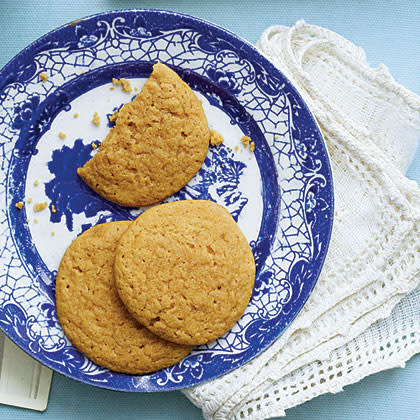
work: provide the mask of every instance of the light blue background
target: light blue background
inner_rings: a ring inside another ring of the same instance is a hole
[[[261,0],[257,1],[245,0],[207,1],[201,0],[157,0],[151,1],[119,0],[74,0],[62,1],[0,0],[0,68],[24,47],[48,31],[80,17],[107,10],[126,8],[160,8],[178,11],[194,15],[216,23],[255,43],[262,31],[267,27],[275,24],[290,25],[303,18],[309,23],[324,26],[339,33],[365,49],[369,61],[373,67],[384,61],[398,82],[420,95],[420,1],[361,1]],[[195,407],[179,392],[156,394],[126,394],[94,388],[54,373],[48,409],[43,414],[12,407],[0,406],[0,419],[56,420],[91,419],[181,420],[202,420],[201,411]],[[415,356],[404,369],[395,369],[374,375],[357,384],[346,387],[344,392],[334,395],[325,395],[286,412],[288,420],[392,420],[420,420],[420,356]],[[407,175],[420,183],[420,154],[419,150]]]

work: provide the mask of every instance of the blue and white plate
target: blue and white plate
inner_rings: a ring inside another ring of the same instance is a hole
[[[164,391],[196,385],[224,374],[248,362],[275,341],[301,310],[316,283],[327,252],[333,217],[333,192],[330,166],[323,139],[311,113],[290,82],[249,44],[226,30],[198,19],[177,13],[153,10],[129,10],[96,15],[68,24],[44,36],[17,55],[0,73],[0,326],[9,337],[31,356],[58,372],[93,385],[122,391]],[[230,332],[212,343],[199,347],[176,365],[148,375],[127,375],[113,372],[94,364],[69,343],[57,320],[54,291],[56,271],[64,251],[75,237],[93,225],[114,220],[134,219],[144,209],[130,209],[108,202],[89,189],[76,175],[76,170],[96,152],[92,144],[102,141],[109,130],[107,117],[134,96],[111,84],[112,77],[129,79],[138,92],[158,60],[171,66],[195,91],[202,101],[210,126],[223,134],[225,141],[221,146],[211,148],[200,171],[188,185],[168,200],[207,199],[220,203],[229,210],[249,240],[255,256],[257,271],[254,293],[246,311]],[[243,135],[249,135],[256,145],[254,154],[239,142]],[[47,201],[48,208],[34,213],[33,204]],[[99,127],[91,122],[95,111],[101,117]],[[21,211],[15,206],[20,200],[25,203]],[[46,73],[47,81],[41,81],[40,73]]]

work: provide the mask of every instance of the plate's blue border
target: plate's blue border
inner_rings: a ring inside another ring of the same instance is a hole
[[[327,152],[319,127],[302,98],[287,78],[255,49],[251,44],[227,30],[198,18],[175,12],[153,9],[130,9],[125,10],[101,13],[82,18],[76,23],[82,23],[90,20],[94,21],[102,17],[110,18],[132,13],[157,14],[160,19],[159,24],[166,25],[168,21],[177,20],[199,29],[206,28],[211,34],[228,40],[232,45],[240,46],[241,52],[251,60],[258,62],[271,76],[283,81],[285,85],[284,90],[289,92],[301,109],[299,117],[294,120],[295,129],[297,136],[300,130],[304,131],[306,127],[316,127],[322,150],[318,150],[323,163],[322,175],[326,178],[326,184],[322,190],[322,197],[328,205],[328,209],[323,214],[322,218],[313,217],[315,212],[311,215],[312,231],[313,236],[318,238],[320,246],[317,252],[316,264],[309,269],[298,266],[294,268],[295,273],[290,273],[291,276],[301,276],[306,272],[310,272],[311,276],[299,282],[299,290],[298,298],[286,309],[280,323],[274,320],[267,330],[267,334],[270,339],[254,346],[248,350],[237,364],[232,362],[229,370],[224,366],[214,370],[211,376],[202,379],[209,380],[226,373],[252,359],[274,341],[294,319],[306,302],[316,283],[326,256],[333,223],[333,192],[332,175]],[[0,75],[5,77],[0,79],[0,93],[4,86],[13,82],[13,67],[18,67],[39,51],[39,48],[45,49],[48,39],[65,42],[67,35],[73,34],[72,27],[75,22],[71,22],[43,36],[27,47],[13,59],[0,71]],[[92,382],[66,371],[64,366],[60,369],[60,364],[52,362],[27,344],[27,339],[17,336],[13,330],[0,325],[7,335],[30,355],[50,367],[73,378],[102,387],[113,389],[129,391],[159,391],[180,388],[195,385],[195,383],[183,383],[178,386],[174,384],[167,388],[163,388],[149,389],[128,387],[115,384]],[[14,315],[19,319],[19,314]],[[257,329],[261,326],[255,325]]]

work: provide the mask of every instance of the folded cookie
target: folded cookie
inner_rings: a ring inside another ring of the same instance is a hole
[[[169,341],[190,345],[203,344],[213,340],[226,333],[243,314],[252,294],[255,277],[255,264],[252,252],[247,240],[234,220],[225,208],[210,201],[188,200],[173,202],[153,207],[139,216],[122,235],[115,253],[114,274],[118,293],[130,313],[153,333]]]
[[[172,70],[164,64],[157,63],[141,91],[133,101],[126,104],[119,111],[115,125],[101,145],[96,155],[77,171],[80,177],[96,192],[112,202],[127,206],[144,206],[158,202],[171,195],[187,184],[200,168],[205,158],[208,148],[210,135],[207,121],[201,103],[188,85]]]
[[[115,287],[113,275],[113,265],[115,249],[122,233],[127,229],[131,222],[123,221],[98,225],[86,231],[70,245],[60,263],[56,281],[56,298],[57,314],[61,325],[67,337],[79,350],[96,363],[115,371],[134,374],[147,373],[175,364],[191,351],[191,347],[174,344],[159,338],[135,321],[127,311],[121,301]]]

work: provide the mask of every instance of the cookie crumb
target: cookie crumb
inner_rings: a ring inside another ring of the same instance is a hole
[[[38,186],[39,185],[39,181],[37,180],[34,181],[34,186]]]
[[[110,122],[115,122],[118,116],[118,110],[115,110],[111,116],[108,117],[110,118],[108,118]]]
[[[52,213],[56,213],[56,209],[54,204],[51,204],[51,211]]]
[[[91,146],[93,150],[97,149],[97,147],[98,147],[96,143],[91,143]]]
[[[79,23],[82,19],[76,19],[78,20],[74,20],[69,23],[70,26],[74,26]]]
[[[123,91],[128,93],[132,92],[132,88],[129,80],[124,78],[121,78],[120,81],[122,88]]]
[[[31,220],[27,218],[25,221],[27,222],[25,223],[29,223],[30,221]]]
[[[134,89],[137,93],[138,89],[136,86]]]
[[[58,132],[60,133],[58,134],[61,140],[62,138],[63,140],[66,138],[66,134],[62,132]]]
[[[34,223],[38,223],[38,220],[36,219],[34,219]]]
[[[47,202],[44,202],[40,203],[35,203],[33,207],[33,209],[35,212],[39,212],[43,210],[47,207],[48,203]]]
[[[252,139],[248,136],[243,136],[240,140],[242,144],[246,147],[248,146],[251,140]]]
[[[114,87],[112,87],[108,88],[112,91],[114,90]]]
[[[238,151],[239,150],[239,146],[237,144],[234,149],[236,150],[234,151]]]
[[[92,121],[92,123],[98,126],[99,126],[100,122],[100,118],[98,113],[96,112],[95,111]]]
[[[51,236],[55,236],[55,232],[53,230],[51,233]]]
[[[16,208],[20,210],[22,210],[22,209],[24,205],[23,201],[18,201],[15,205]]]
[[[28,204],[31,204],[32,200],[31,196],[30,198],[28,198],[27,202],[28,200]]]
[[[253,142],[252,141],[249,145],[249,149],[252,153],[253,152],[255,151],[255,143]]]
[[[221,167],[224,168],[225,166],[224,162],[223,164],[222,162]]]
[[[223,143],[224,142],[224,138],[223,137],[220,133],[213,129],[211,130],[210,131],[210,145],[213,146],[217,146]]]
[[[74,113],[74,118],[78,118],[79,114],[78,113]]]
[[[132,88],[129,80],[124,78],[119,79],[115,78],[112,78],[112,83],[115,85],[121,85],[123,91],[128,93],[132,92],[133,89]],[[110,90],[112,90],[115,88],[111,87]]]
[[[41,72],[39,75],[41,80],[43,81],[41,82],[46,82],[48,80],[48,76],[46,72]]]

